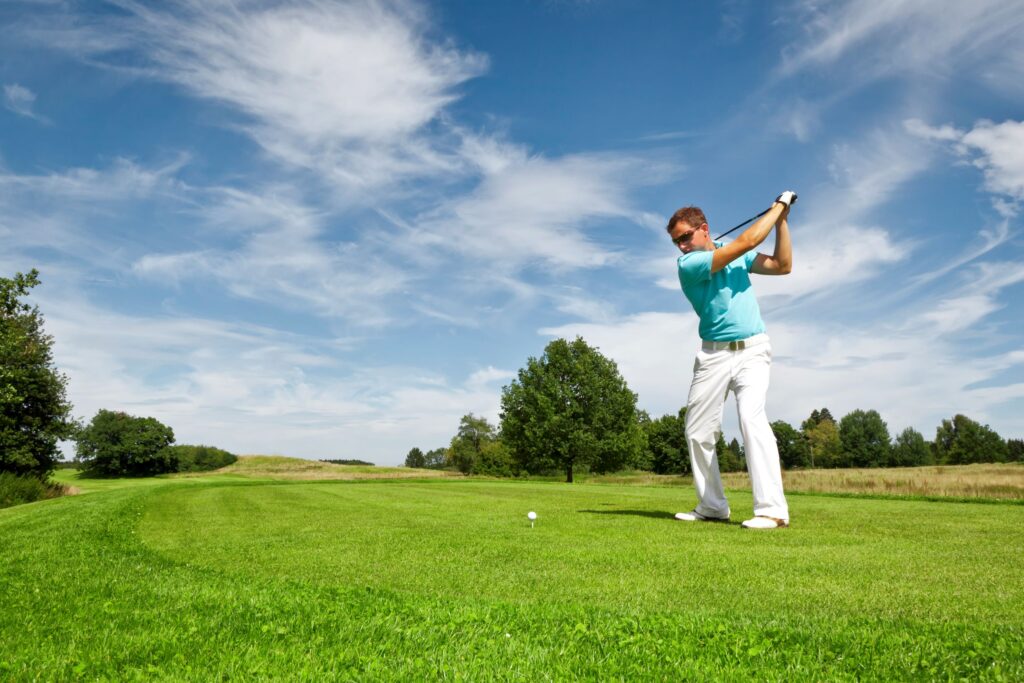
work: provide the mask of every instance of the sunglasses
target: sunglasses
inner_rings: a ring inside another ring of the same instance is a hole
[[[702,226],[699,226],[690,231],[684,233],[678,237],[672,239],[673,243],[678,246],[679,246],[691,240],[694,234],[695,234],[703,227],[703,223]]]

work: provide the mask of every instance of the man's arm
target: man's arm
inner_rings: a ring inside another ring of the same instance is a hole
[[[731,262],[759,245],[767,236],[784,211],[788,208],[786,204],[776,201],[768,212],[756,221],[732,242],[720,248],[714,250],[711,269],[712,273],[720,271]]]
[[[792,269],[792,249],[788,223],[789,206],[780,215],[776,228],[775,248],[773,255],[758,254],[751,268],[751,272],[762,275],[784,275],[790,273]]]

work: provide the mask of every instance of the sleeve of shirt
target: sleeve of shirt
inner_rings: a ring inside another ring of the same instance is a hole
[[[752,250],[745,253],[744,256],[746,268],[747,271],[750,272],[758,255],[758,251]]]
[[[687,284],[709,280],[711,275],[711,268],[713,255],[713,251],[694,251],[680,256],[677,261],[680,281]]]

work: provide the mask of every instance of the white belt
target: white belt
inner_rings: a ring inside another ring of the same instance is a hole
[[[768,341],[768,336],[762,333],[746,339],[731,341],[714,341],[702,340],[702,349],[706,351],[728,350],[733,351],[743,350],[756,344]]]

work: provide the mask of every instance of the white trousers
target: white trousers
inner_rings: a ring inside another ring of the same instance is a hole
[[[699,350],[696,358],[686,413],[686,432],[698,501],[696,512],[711,517],[728,517],[731,511],[723,489],[715,446],[721,428],[722,416],[728,392],[732,390],[736,398],[739,421],[753,491],[754,515],[789,520],[788,506],[784,496],[777,444],[765,411],[771,361],[771,346],[767,335],[761,334],[746,340],[744,349]]]

